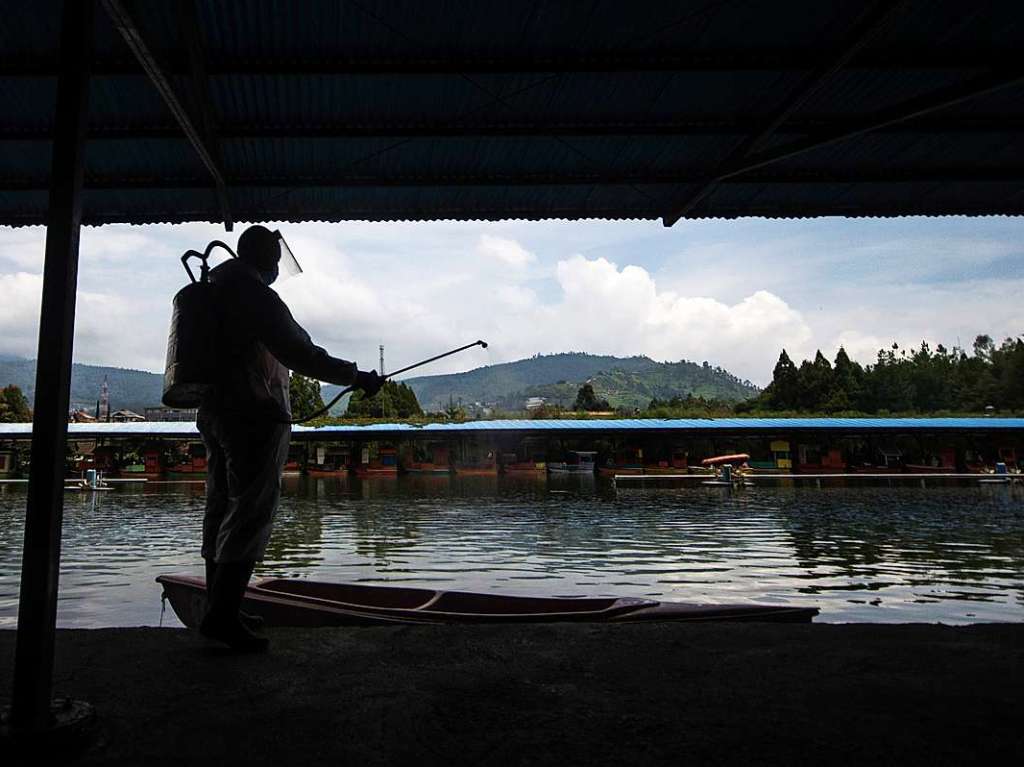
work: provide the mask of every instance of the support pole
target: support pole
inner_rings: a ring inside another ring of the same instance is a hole
[[[65,458],[78,265],[82,186],[93,29],[94,0],[64,0],[60,35],[60,72],[58,80],[45,253],[29,481],[22,568],[11,715],[11,728],[22,733],[38,733],[55,725],[51,698],[64,488]]]

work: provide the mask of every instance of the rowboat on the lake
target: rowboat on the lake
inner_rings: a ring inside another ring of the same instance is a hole
[[[728,621],[809,622],[818,612],[818,608],[775,605],[737,604],[694,604],[658,601],[629,597],[585,598],[532,597],[412,588],[317,582],[308,580],[275,578],[255,581],[247,589],[243,605],[245,611],[263,617],[269,627],[316,627],[421,623],[428,624],[670,621],[679,622]],[[163,575],[157,578],[179,619],[189,628],[198,625],[206,609],[206,586],[203,577]]]

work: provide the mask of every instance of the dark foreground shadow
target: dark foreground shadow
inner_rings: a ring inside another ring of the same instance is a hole
[[[270,631],[272,650],[264,655],[236,655],[200,641],[192,632],[175,629],[120,629],[58,632],[55,693],[89,700],[98,710],[98,739],[76,763],[87,765],[464,764],[514,765],[625,764],[971,763],[1010,762],[1023,752],[1024,625],[941,626],[704,624],[700,625],[610,625],[415,627]],[[9,690],[15,632],[0,632],[0,689]]]

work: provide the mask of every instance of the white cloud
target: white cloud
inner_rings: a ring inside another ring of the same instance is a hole
[[[23,272],[0,275],[0,323],[0,352],[22,356],[34,356],[36,346],[38,330],[39,307],[42,283],[42,275]]]
[[[110,346],[115,343],[127,358],[141,360],[132,366],[152,367],[156,359],[163,359],[163,344],[154,358],[150,337],[133,335],[134,322],[141,312],[137,302],[122,296],[79,290],[76,302],[76,320],[74,345],[76,361],[102,361],[108,358]],[[35,357],[38,336],[42,275],[20,272],[0,276],[0,304],[4,309],[0,314],[0,352],[27,357]]]
[[[703,359],[765,384],[782,346],[797,360],[820,348],[829,356],[842,343],[853,357],[870,363],[880,347],[961,342],[969,348],[975,334],[986,332],[998,337],[1024,331],[1024,312],[1018,299],[1024,287],[1013,266],[1023,251],[1024,219],[905,219],[889,222],[832,220],[685,222],[670,230],[639,222],[370,223],[281,225],[306,273],[275,287],[320,345],[365,367],[377,365],[377,344],[384,344],[391,369],[482,337],[491,344],[489,351],[474,350],[423,369],[423,374],[447,372],[544,353],[577,350],[623,355],[644,353],[658,360]],[[87,228],[83,230],[75,356],[78,361],[162,370],[171,298],[187,282],[179,261],[182,252],[220,236],[233,245],[237,238],[208,223],[177,226]],[[0,352],[35,356],[44,229],[0,229]]]
[[[629,265],[621,269],[603,257],[591,260],[577,255],[557,263],[557,277],[565,298],[552,311],[562,332],[570,336],[585,350],[622,355],[645,354],[659,360],[689,359],[727,365],[737,375],[762,381],[783,345],[799,355],[807,349],[813,335],[801,315],[777,296],[767,291],[757,291],[732,305],[707,297],[681,295],[672,291],[660,291],[651,275],[642,267]]]
[[[520,269],[527,267],[536,261],[536,256],[515,240],[483,233],[479,238],[477,245],[477,252],[482,258],[495,260],[505,265]]]

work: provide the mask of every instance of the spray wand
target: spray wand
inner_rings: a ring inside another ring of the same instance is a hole
[[[382,376],[385,381],[392,377],[477,346],[486,349],[489,345],[481,339],[474,342],[426,359]],[[355,390],[356,386],[349,386],[340,392],[326,405],[312,414],[303,418],[289,421],[293,424],[300,424],[318,418],[326,413],[345,395]]]

